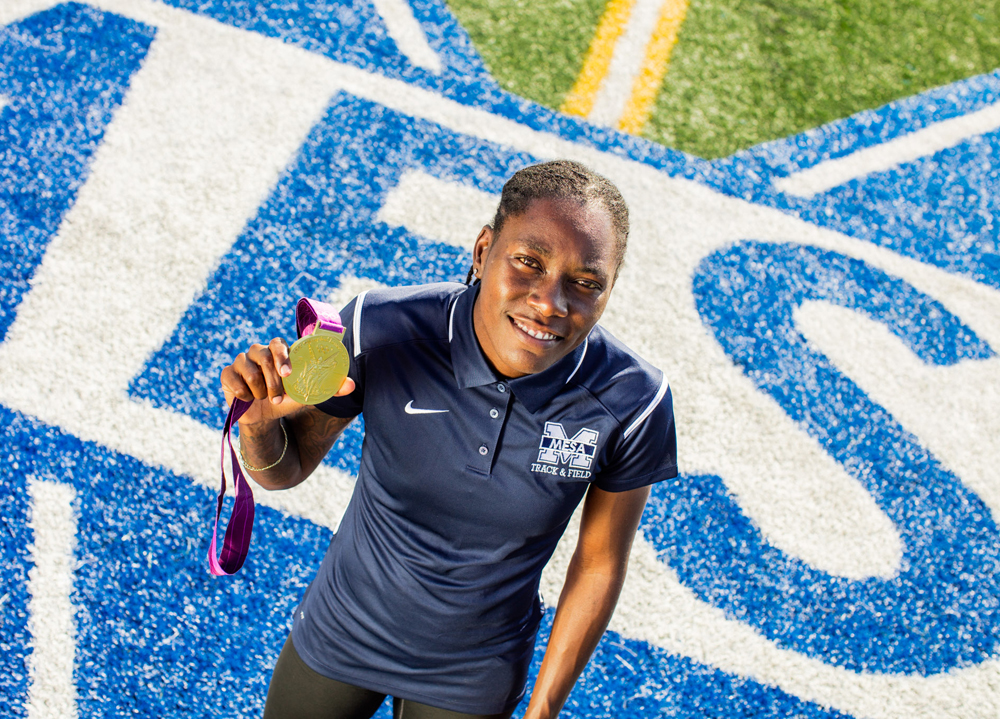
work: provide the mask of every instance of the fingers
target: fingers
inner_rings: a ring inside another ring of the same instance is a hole
[[[252,358],[261,369],[266,388],[266,395],[273,404],[279,404],[284,396],[284,390],[279,370],[286,364],[290,372],[288,361],[288,349],[283,340],[276,338],[271,341],[267,347],[255,345],[251,348]]]
[[[285,403],[292,405],[296,404],[284,392],[282,377],[287,377],[291,372],[288,345],[280,338],[274,338],[267,346],[255,344],[248,351],[237,356],[233,363],[222,371],[220,380],[228,405],[234,397],[250,402],[267,399],[274,405]],[[335,396],[339,397],[351,394],[356,389],[356,383],[347,376]]]
[[[276,338],[266,346],[255,344],[248,351],[237,356],[233,363],[223,370],[220,379],[228,403],[233,396],[249,402],[268,398],[272,404],[279,404],[284,396],[284,392],[281,377],[289,373],[288,348],[283,340]]]
[[[280,377],[285,377],[289,376],[291,372],[291,368],[289,356],[289,347],[282,338],[276,338],[271,340],[268,346],[274,360],[274,365]]]
[[[335,396],[339,397],[349,395],[354,391],[356,387],[356,383],[350,377],[346,377],[343,383],[338,391],[336,392]]]
[[[232,364],[224,368],[220,377],[221,384],[227,400],[231,402],[231,398],[237,398],[249,402],[254,401],[255,397],[253,388],[258,379],[244,352],[237,356]]]

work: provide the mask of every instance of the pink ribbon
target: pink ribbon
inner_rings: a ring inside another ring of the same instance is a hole
[[[220,460],[221,470],[221,486],[218,494],[216,515],[208,557],[210,572],[216,576],[226,576],[234,574],[241,568],[247,556],[251,542],[255,508],[252,492],[247,482],[231,438],[231,429],[253,404],[234,397],[225,422]],[[321,329],[343,334],[344,330],[339,314],[335,308],[328,304],[301,297],[296,306],[296,324],[298,337],[313,333],[317,322]],[[235,502],[226,530],[221,555],[217,557],[217,533],[227,486],[225,470],[225,455],[227,442],[230,450],[234,478]]]
[[[341,322],[339,312],[331,305],[302,297],[297,304],[296,311],[296,323],[298,338],[312,334],[318,322],[320,329],[331,331],[341,335],[344,333],[344,327]]]
[[[224,427],[222,449],[220,460],[221,470],[221,486],[218,496],[215,523],[208,555],[210,573],[216,576],[232,575],[241,568],[248,554],[252,533],[255,510],[252,492],[245,478],[231,438],[231,428],[251,406],[250,402],[234,398],[229,410]],[[226,530],[221,556],[217,558],[216,554],[218,526],[226,490],[225,455],[227,441],[231,457],[234,478],[235,502]]]

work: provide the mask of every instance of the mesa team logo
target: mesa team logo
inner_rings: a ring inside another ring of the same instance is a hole
[[[599,433],[593,429],[583,428],[571,438],[567,436],[565,429],[561,423],[546,422],[540,444],[538,462],[532,465],[532,472],[543,472],[565,476],[588,478],[591,474],[590,470],[595,455]],[[568,465],[568,468],[560,468],[560,465]]]

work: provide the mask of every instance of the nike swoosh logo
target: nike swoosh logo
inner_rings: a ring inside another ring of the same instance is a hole
[[[415,415],[424,414],[446,413],[450,411],[446,409],[424,409],[412,407],[413,401],[411,400],[406,405],[404,409],[407,414]]]

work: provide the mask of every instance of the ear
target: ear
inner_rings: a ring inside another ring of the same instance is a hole
[[[486,224],[480,231],[476,239],[473,249],[473,269],[476,276],[481,278],[485,264],[486,258],[494,238],[494,234],[492,228]]]

